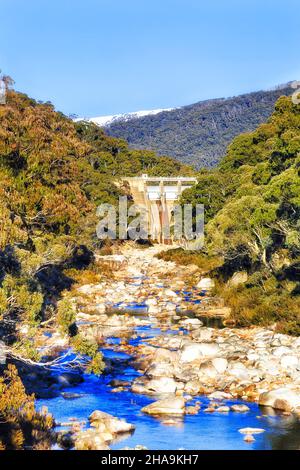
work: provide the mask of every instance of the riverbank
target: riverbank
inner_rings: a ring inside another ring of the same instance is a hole
[[[203,311],[214,302],[208,292],[199,287],[200,275],[195,266],[178,268],[174,263],[156,259],[155,255],[165,248],[159,246],[141,249],[127,244],[119,254],[97,259],[100,264],[109,264],[114,270],[114,278],[99,283],[77,286],[73,293],[73,300],[77,306],[77,323],[84,337],[96,339],[105,356],[106,370],[103,377],[84,376],[84,383],[75,386],[77,396],[67,398],[61,395],[53,399],[40,401],[52,411],[56,420],[64,421],[72,417],[77,423],[72,434],[73,444],[84,438],[84,433],[89,436],[91,446],[113,446],[117,435],[107,435],[107,430],[93,425],[93,421],[88,425],[88,416],[96,409],[123,418],[135,426],[134,436],[138,436],[139,442],[131,437],[128,442],[157,448],[172,448],[172,426],[182,429],[184,437],[183,447],[192,449],[193,434],[201,434],[201,428],[216,421],[226,434],[231,434],[233,422],[235,440],[216,444],[217,448],[244,448],[248,441],[262,443],[265,438],[256,434],[260,428],[272,434],[272,425],[259,421],[270,414],[280,421],[279,429],[284,429],[287,424],[297,426],[300,407],[300,340],[262,328],[237,329],[233,328],[219,328],[220,324],[211,319],[209,325],[203,326]],[[52,334],[43,343],[46,351],[63,343],[64,339]],[[159,425],[163,437],[160,444],[152,436],[152,430]],[[212,448],[209,439],[203,436],[203,442],[197,442],[197,448]],[[258,403],[268,406],[267,414],[258,408]],[[252,428],[238,438],[238,431],[245,428]]]

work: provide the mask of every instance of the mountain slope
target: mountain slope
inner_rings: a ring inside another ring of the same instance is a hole
[[[214,167],[225,153],[226,148],[233,138],[242,133],[252,131],[260,124],[266,121],[271,114],[275,103],[281,95],[290,95],[294,91],[288,83],[274,90],[266,91],[260,91],[226,99],[216,99],[204,101],[168,111],[164,111],[157,114],[125,120],[120,119],[112,123],[105,129],[109,135],[125,139],[131,148],[142,149],[146,148],[154,150],[160,155],[169,155],[185,163],[192,164],[198,167]]]
[[[197,255],[206,273],[212,267],[211,275],[218,279],[216,292],[224,298],[227,306],[231,307],[234,319],[239,325],[262,324],[276,324],[276,330],[286,333],[300,334],[300,144],[300,106],[287,97],[281,97],[276,103],[274,112],[267,122],[261,125],[253,132],[238,136],[229,147],[226,155],[215,170],[201,170],[197,185],[183,193],[182,203],[203,203],[205,208],[206,233],[204,250]],[[185,252],[180,255],[185,261],[190,256]]]

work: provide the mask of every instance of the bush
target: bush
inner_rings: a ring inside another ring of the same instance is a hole
[[[34,395],[28,396],[20,378],[19,377],[15,366],[9,365],[3,376],[0,379],[0,449],[12,449],[14,450],[28,448],[28,446],[32,448],[49,449],[51,445],[51,430],[53,426],[53,421],[52,416],[46,413],[43,414],[36,412],[34,405]]]
[[[91,359],[86,368],[87,372],[93,373],[96,375],[100,375],[104,369],[105,365],[102,353],[98,351],[99,347],[96,341],[90,340],[79,334],[78,334],[72,339],[71,343],[74,350],[78,354],[90,357]]]
[[[300,300],[298,296],[291,297],[287,291],[281,286],[277,282],[275,278],[269,278],[261,285],[242,285],[235,287],[228,287],[223,284],[218,286],[219,293],[224,297],[225,302],[232,310],[231,314],[237,326],[263,325],[264,326],[276,325],[276,331],[286,334],[296,335],[300,335]]]

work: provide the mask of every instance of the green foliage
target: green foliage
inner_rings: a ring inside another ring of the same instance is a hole
[[[299,314],[300,308],[300,298],[289,295],[288,289],[287,291],[284,285],[280,285],[274,278],[267,278],[262,285],[240,286],[237,288],[232,288],[222,285],[219,291],[224,298],[227,305],[232,308],[232,316],[238,326],[262,325],[266,326],[275,323],[278,331],[287,334],[300,335],[300,318]]]
[[[194,173],[192,168],[166,156],[157,156],[154,151],[144,150],[137,150],[129,149],[125,141],[111,137],[107,137],[99,127],[92,123],[83,121],[76,124],[77,134],[86,142],[93,145],[93,149],[88,158],[94,169],[98,170],[100,175],[109,175],[109,178],[121,176],[137,176],[146,173],[152,176],[163,176],[190,175]]]
[[[72,327],[73,329],[76,321],[76,312],[74,306],[70,300],[66,298],[64,298],[58,302],[57,309],[56,321],[60,328],[62,333],[70,335],[72,335]]]
[[[0,107],[0,320],[5,316],[6,322],[17,323],[16,331],[21,332],[20,324],[37,325],[40,321],[49,319],[50,307],[55,305],[63,290],[70,288],[74,280],[64,273],[80,270],[91,262],[93,250],[102,246],[96,236],[97,217],[95,208],[102,203],[117,204],[119,195],[124,194],[116,183],[120,175],[137,175],[147,172],[151,175],[190,174],[192,170],[168,157],[160,158],[154,152],[130,150],[124,141],[106,136],[102,130],[90,123],[75,123],[61,113],[56,112],[50,103],[39,103],[23,94],[8,90],[6,104]],[[58,305],[57,320],[63,333],[76,334],[74,311],[64,299]],[[25,347],[26,339],[19,332],[15,338],[22,347],[32,357],[29,344]]]
[[[98,344],[94,341],[86,338],[78,333],[72,340],[72,346],[74,351],[79,354],[90,357],[92,359],[88,363],[86,368],[87,372],[93,373],[96,375],[101,375],[105,367],[105,363],[104,362],[102,353],[98,351],[99,349]]]
[[[227,147],[235,137],[243,133],[252,131],[260,124],[266,121],[272,113],[275,102],[281,95],[291,95],[294,90],[287,85],[280,89],[256,92],[226,99],[209,100],[178,108],[173,110],[126,121],[118,121],[111,124],[106,130],[110,135],[125,139],[133,149],[151,149],[162,155],[169,155],[184,163],[191,164],[197,168],[212,167],[216,165],[224,154]],[[255,162],[255,153],[248,154],[251,147],[251,136],[244,135],[234,145],[238,146],[239,165],[251,159]],[[261,134],[267,135],[268,129],[261,128]]]
[[[299,273],[300,239],[300,105],[293,104],[291,98],[281,97],[276,104],[275,111],[268,121],[252,133],[237,137],[229,147],[227,153],[216,170],[201,172],[196,186],[184,193],[181,199],[181,203],[204,203],[206,222],[206,245],[201,258],[207,256],[208,267],[211,259],[223,260],[219,266],[213,266],[214,273],[223,281],[222,288],[219,293],[224,295],[238,324],[266,324],[276,322],[280,330],[299,334],[300,310],[300,282]],[[234,272],[246,270],[250,276],[249,282],[243,286],[228,288],[226,282]],[[176,252],[172,257],[176,259]]]
[[[101,352],[99,352],[94,356],[93,356],[91,360],[87,366],[87,369],[86,369],[88,373],[92,373],[98,376],[101,375],[105,367],[105,364],[103,360],[103,356]]]
[[[27,280],[14,277],[11,275],[6,275],[2,283],[2,287],[0,289],[0,316],[11,313],[18,313],[22,315],[23,319],[27,321],[31,325],[35,325],[39,320],[39,315],[42,307],[43,297],[41,293],[35,291]]]
[[[19,356],[24,357],[36,362],[38,362],[41,358],[41,357],[37,349],[35,348],[34,343],[34,337],[29,334],[31,333],[28,333],[28,337],[24,338],[14,344],[14,350]]]

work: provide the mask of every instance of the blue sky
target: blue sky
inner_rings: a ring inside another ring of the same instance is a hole
[[[179,106],[210,98],[230,96],[250,91],[267,88],[291,80],[300,79],[300,0],[58,0],[0,0],[0,69],[14,78],[17,89],[37,99],[52,101],[57,108],[67,114],[72,113],[87,117],[146,109]]]

